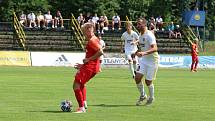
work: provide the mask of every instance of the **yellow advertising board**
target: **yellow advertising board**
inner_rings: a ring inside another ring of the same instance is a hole
[[[30,52],[26,51],[0,51],[0,65],[16,66],[31,66]]]

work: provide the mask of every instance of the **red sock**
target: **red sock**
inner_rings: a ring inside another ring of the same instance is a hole
[[[75,90],[74,90],[77,102],[78,102],[79,106],[79,107],[83,107],[84,105],[83,99],[83,95],[81,89],[77,89]]]
[[[84,86],[81,87],[83,97],[83,101],[86,101],[86,87]]]

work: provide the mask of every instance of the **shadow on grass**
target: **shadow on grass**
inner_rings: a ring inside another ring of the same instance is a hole
[[[69,112],[57,111],[53,111],[49,110],[51,111],[27,111],[30,112],[38,112],[51,113],[67,113]]]
[[[96,105],[88,105],[90,106],[103,107],[136,107],[136,105],[123,105],[109,104],[100,104]],[[142,105],[141,104],[141,106],[142,106]]]

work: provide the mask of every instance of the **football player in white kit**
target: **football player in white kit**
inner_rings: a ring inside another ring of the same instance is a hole
[[[136,52],[136,55],[141,58],[139,61],[140,68],[138,69],[136,74],[135,77],[136,84],[138,89],[140,93],[140,96],[137,102],[136,101],[136,105],[140,105],[143,101],[144,100],[147,99],[146,106],[147,105],[152,103],[155,98],[154,97],[154,86],[152,82],[156,78],[156,74],[158,69],[158,64],[159,56],[157,50],[158,50],[157,47],[155,35],[147,28],[147,22],[145,18],[139,18],[137,21],[137,29],[138,29],[140,33],[139,38],[139,42],[141,49],[141,51]],[[149,95],[148,100],[147,97],[147,96],[144,90],[144,86],[141,80],[142,80],[143,76],[145,76],[145,82],[149,90]]]
[[[137,64],[137,59],[135,55],[135,53],[138,49],[137,46],[139,39],[138,34],[134,31],[132,29],[132,24],[131,22],[127,22],[126,25],[126,27],[127,31],[122,34],[121,39],[124,40],[124,47],[126,58],[129,62],[129,68],[131,73],[134,79],[135,76]]]

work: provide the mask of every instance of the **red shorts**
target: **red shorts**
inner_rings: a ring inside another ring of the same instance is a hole
[[[84,68],[80,68],[80,69],[76,74],[75,78],[75,82],[77,82],[84,85],[86,82],[87,82],[96,75],[96,73],[92,71],[88,70]]]
[[[192,56],[192,61],[194,62],[198,61],[198,56]]]

